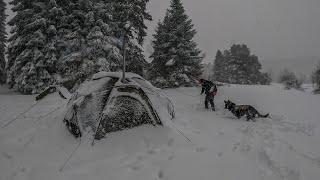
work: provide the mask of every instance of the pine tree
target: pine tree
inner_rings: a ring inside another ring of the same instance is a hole
[[[147,0],[137,0],[131,1],[125,0],[101,0],[94,1],[78,0],[77,3],[69,2],[68,8],[71,9],[67,14],[65,18],[65,22],[63,26],[65,46],[66,52],[62,59],[62,65],[60,69],[62,73],[62,77],[65,81],[64,85],[70,88],[80,83],[95,72],[102,71],[118,71],[122,66],[122,44],[124,31],[126,33],[126,38],[128,46],[127,55],[127,70],[142,74],[141,66],[145,61],[141,49],[137,44],[142,45],[144,36],[146,35],[144,21],[146,19],[151,19],[151,16],[145,12]]]
[[[219,49],[216,54],[216,56],[214,62],[213,75],[214,73],[213,77],[215,80],[220,81],[224,75],[223,69],[224,65],[224,58],[222,53]]]
[[[144,71],[148,66],[148,64],[143,54],[143,50],[138,46],[133,44],[134,43],[129,43],[129,46],[126,55],[126,70],[127,72],[131,72],[144,76]]]
[[[13,88],[13,86],[17,87],[20,92],[28,94],[40,92],[40,90],[53,83],[53,78],[51,77],[44,64],[45,56],[42,51],[46,43],[46,37],[44,32],[47,24],[46,20],[43,16],[45,11],[45,3],[40,1],[20,0],[11,1],[14,6],[13,10],[18,14],[8,23],[12,26],[15,26],[12,31],[13,35],[9,40],[8,55],[8,64],[10,69],[9,76],[9,83]]]
[[[312,81],[316,86],[315,92],[318,93],[320,93],[320,62],[319,64],[314,72],[313,71],[312,77]]]
[[[134,39],[138,42],[139,46],[143,44],[144,38],[147,34],[146,30],[147,28],[145,24],[145,20],[147,20],[151,21],[152,19],[151,15],[146,11],[148,0],[104,0],[110,3],[113,8],[112,14],[114,20],[117,24],[117,28],[115,29],[118,34],[116,36],[121,37],[125,31],[128,39]]]
[[[49,0],[49,2],[46,7],[46,12],[43,16],[46,20],[46,26],[44,30],[44,33],[46,37],[46,41],[45,45],[43,49],[43,53],[45,56],[43,60],[42,65],[46,68],[49,73],[53,75],[57,75],[58,72],[56,67],[59,59],[61,55],[61,51],[60,47],[61,41],[58,33],[58,29],[60,25],[61,19],[62,15],[63,16],[64,12],[62,8],[59,4],[57,4],[56,0]]]
[[[12,11],[16,13],[16,15],[12,20],[8,22],[8,25],[13,26],[17,26],[11,30],[12,35],[8,40],[9,44],[8,49],[8,60],[7,64],[8,82],[10,86],[11,87],[12,87],[16,84],[15,82],[15,78],[14,69],[15,61],[17,58],[27,46],[26,45],[27,40],[26,37],[21,37],[21,36],[26,34],[27,33],[23,32],[23,27],[27,25],[27,24],[31,22],[30,20],[32,15],[32,6],[31,1],[15,0],[9,3],[13,6]]]
[[[146,67],[148,63],[147,63],[143,54],[142,46],[145,36],[147,35],[145,21],[151,21],[152,19],[151,15],[146,11],[146,7],[149,0],[108,0],[113,8],[112,15],[116,24],[114,31],[116,37],[123,40],[124,35],[127,44],[126,53],[126,71],[136,73],[142,75],[144,74],[143,71]]]
[[[193,40],[196,30],[195,31],[191,19],[187,15],[183,6],[181,0],[171,0],[170,8],[167,11],[163,21],[159,22],[154,37],[153,45],[154,51],[151,56],[153,59],[151,66],[152,66],[149,73],[151,79],[156,86],[175,87],[185,85],[190,85],[190,77],[198,77],[202,73],[201,71],[202,67],[201,62],[203,58],[201,55],[201,51],[197,48],[197,44]]]
[[[16,12],[16,16],[9,22],[9,25],[14,27],[11,33],[14,35],[9,39],[8,56],[8,63],[7,70],[9,75],[8,80],[10,87],[16,87],[21,93],[30,94],[38,93],[48,86],[57,83],[57,78],[56,77],[58,73],[57,68],[58,61],[62,51],[60,37],[58,30],[62,19],[61,17],[65,14],[61,6],[66,2],[63,0],[57,2],[56,0],[38,0],[34,1],[28,0],[15,0],[10,3],[14,6],[13,11]]]
[[[119,42],[113,33],[112,14],[111,15],[112,6],[104,1],[82,0],[66,0],[64,7],[66,12],[60,27],[59,32],[62,36],[64,50],[58,67],[60,72],[63,85],[70,89],[75,87],[93,74],[102,70],[107,71],[114,70],[113,67],[117,66],[120,62],[121,57],[120,52],[120,46]]]
[[[271,78],[265,73],[261,73],[260,71],[262,68],[261,64],[260,64],[257,56],[251,54],[250,50],[245,44],[241,45],[235,44],[229,50],[225,50],[223,55],[218,51],[217,56],[215,62],[216,65],[215,70],[215,80],[227,83],[242,84],[268,84],[271,82]]]
[[[6,44],[5,46],[6,40],[6,17],[7,15],[5,13],[6,5],[3,0],[0,0],[0,84],[4,84],[6,81],[6,76],[5,67],[6,63],[5,58],[5,52]]]
[[[122,64],[121,43],[120,39],[122,26],[125,27],[121,20],[118,12],[125,12],[126,16],[130,17],[128,22],[133,25],[128,31],[129,47],[128,55],[129,59],[128,67],[136,71],[142,72],[142,68],[137,66],[144,63],[144,58],[141,48],[144,36],[146,35],[144,21],[146,19],[151,19],[151,16],[145,12],[148,0],[120,1],[128,7],[131,13],[126,14],[127,12],[121,5],[119,10],[119,1],[111,0],[16,0],[12,1],[13,9],[17,14],[9,23],[13,28],[13,36],[9,39],[8,56],[8,61],[9,83],[11,87],[17,87],[19,91],[27,94],[36,93],[51,84],[60,83],[70,89],[75,88],[82,82],[93,74],[100,71],[117,71]],[[132,40],[136,40],[137,44]]]

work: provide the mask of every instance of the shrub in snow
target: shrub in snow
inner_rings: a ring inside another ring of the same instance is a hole
[[[200,51],[197,47],[197,44],[192,40],[197,31],[194,30],[192,22],[185,12],[185,10],[180,0],[171,0],[170,8],[167,11],[163,21],[158,23],[158,26],[154,35],[153,47],[154,51],[151,56],[152,60],[151,66],[148,73],[149,79],[158,87],[169,87],[192,86],[193,84],[190,78],[197,77],[202,74],[202,67],[201,62],[203,58]]]
[[[285,87],[285,89],[289,89],[293,88],[297,89],[301,89],[302,81],[297,78],[295,74],[295,73],[292,72],[286,69],[282,71],[279,78],[279,83],[282,83]]]
[[[230,50],[225,50],[223,54],[219,49],[217,52],[214,64],[214,80],[227,83],[238,84],[260,84],[265,85],[270,84],[271,80],[267,73],[259,72],[262,68],[257,56],[251,54],[250,49],[245,45],[240,45],[236,44],[231,47]]]

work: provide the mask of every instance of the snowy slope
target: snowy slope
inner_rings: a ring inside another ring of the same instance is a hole
[[[266,86],[240,86],[233,85],[220,88],[216,101],[217,107],[217,112],[206,111],[202,108],[199,88],[183,88],[166,90],[166,94],[173,99],[176,106],[177,116],[173,123],[167,122],[165,127],[145,126],[125,131],[110,134],[106,139],[98,141],[91,147],[92,137],[85,136],[80,143],[72,137],[62,124],[62,113],[65,102],[56,95],[51,95],[36,105],[26,114],[6,127],[0,129],[0,179],[16,179],[45,180],[67,179],[86,180],[91,179],[126,180],[149,180],[153,179],[180,180],[273,180],[287,179],[292,180],[318,180],[320,176],[320,120],[319,116],[320,96],[313,95],[309,92],[302,92],[293,90],[285,91],[280,85]],[[22,96],[0,87],[0,127],[33,104],[33,96]],[[223,100],[228,98],[240,104],[252,104],[263,113],[270,112],[273,118],[265,119],[259,119],[254,123],[236,119],[228,112],[223,109]]]

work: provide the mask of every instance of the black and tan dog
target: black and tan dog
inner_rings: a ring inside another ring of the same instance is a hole
[[[253,106],[249,105],[237,105],[229,100],[228,101],[224,101],[225,103],[225,109],[227,109],[235,115],[238,119],[245,115],[246,115],[247,121],[251,120],[255,121],[255,119],[256,117],[261,118],[265,118],[269,117],[269,114],[263,115],[260,114]]]

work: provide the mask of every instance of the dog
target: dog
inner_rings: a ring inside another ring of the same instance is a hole
[[[243,116],[246,115],[247,121],[251,121],[249,120],[255,121],[255,119],[256,117],[261,118],[268,118],[269,116],[269,114],[263,115],[258,112],[253,106],[249,105],[237,105],[229,100],[228,101],[224,101],[225,103],[225,109],[227,109],[239,119]]]

